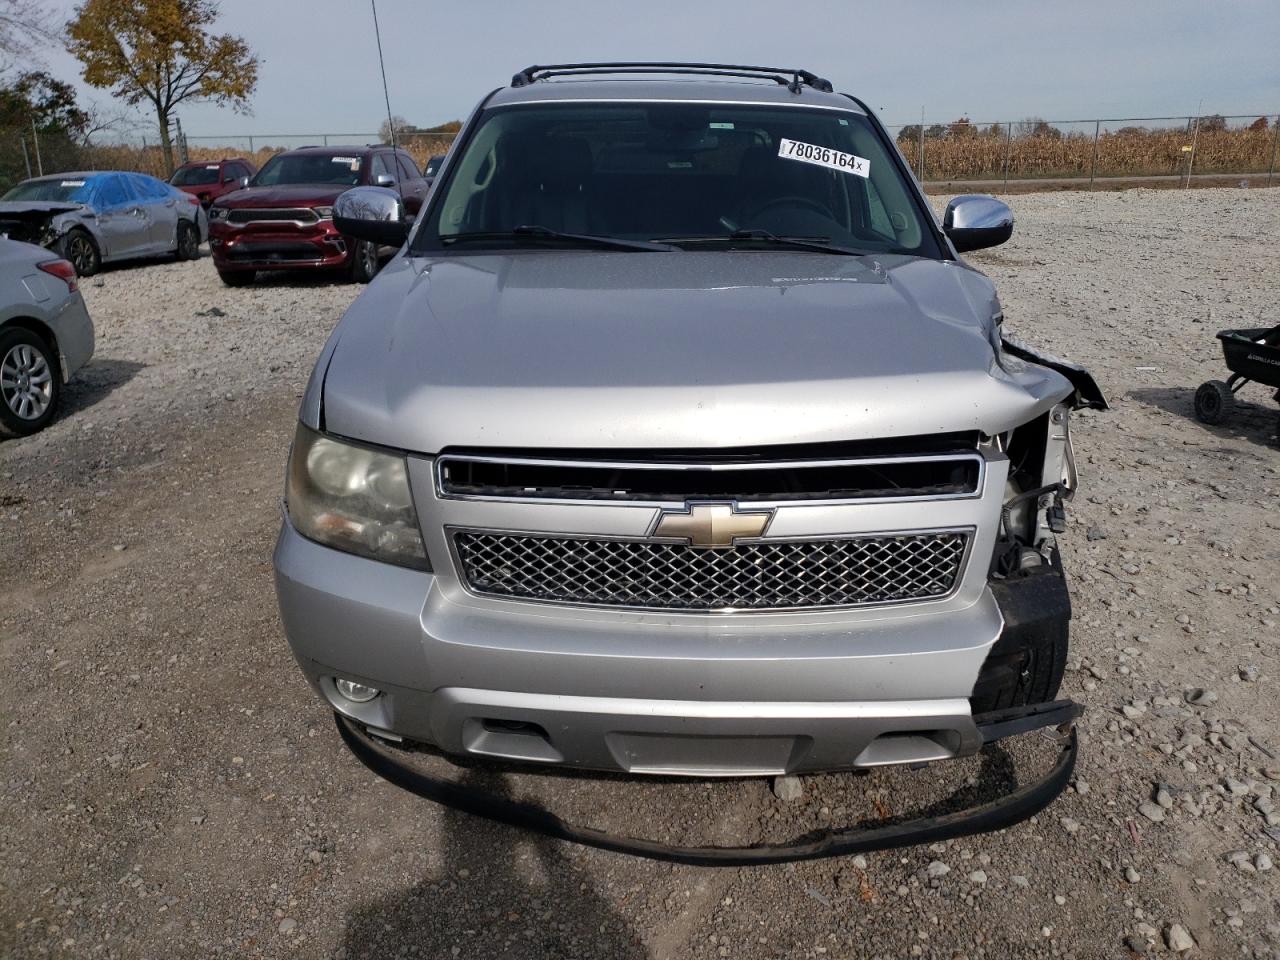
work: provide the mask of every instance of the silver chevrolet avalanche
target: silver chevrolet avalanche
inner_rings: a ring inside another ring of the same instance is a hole
[[[939,224],[890,137],[867,106],[808,72],[718,65],[585,64],[529,68],[484,99],[463,128],[415,222],[393,190],[357,187],[339,199],[335,214],[342,233],[402,248],[331,333],[305,393],[288,469],[285,517],[275,556],[276,585],[287,638],[309,682],[346,724],[384,740],[429,744],[449,754],[639,774],[737,776],[865,768],[968,756],[995,737],[1071,720],[1074,704],[1054,701],[1066,661],[1070,607],[1056,540],[1075,481],[1068,411],[1106,404],[1086,371],[1012,340],[992,283],[958,254],[1006,241],[1014,223],[1007,206],[987,196],[955,199]]]

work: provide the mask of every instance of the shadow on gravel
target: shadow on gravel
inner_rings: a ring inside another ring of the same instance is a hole
[[[424,879],[403,891],[356,908],[348,915],[343,943],[347,960],[378,960],[391,956],[452,957],[502,957],[556,960],[563,958],[645,958],[647,954],[630,925],[594,892],[592,881],[569,861],[567,845],[442,808],[444,834],[437,879]],[[502,796],[510,794],[506,778],[498,771],[468,770],[461,783]],[[522,863],[516,858],[529,850],[533,854]]]
[[[97,273],[93,277],[80,281],[94,286],[96,277],[117,272],[152,266],[172,264],[180,261],[176,261],[172,254],[167,254],[148,257],[136,258],[106,262],[101,264]],[[198,260],[210,258],[206,248],[202,246],[194,259]]]
[[[1204,424],[1197,419],[1194,410],[1195,387],[1158,387],[1133,389],[1128,393],[1138,402],[1159,408],[1183,418],[1205,433],[1223,440],[1240,437],[1260,445],[1269,447],[1277,444],[1280,427],[1280,411],[1269,398],[1271,387],[1249,383],[1237,394],[1236,407],[1223,422],[1213,426]]]
[[[60,408],[54,422],[61,421],[84,411],[108,396],[117,388],[129,382],[145,365],[131,361],[96,359],[76,373],[63,389]],[[6,438],[0,437],[0,444],[6,443]]]
[[[341,270],[266,270],[258,271],[254,283],[248,290],[256,287],[271,288],[308,288],[334,286],[355,286]]]
[[[133,361],[109,359],[95,359],[76,373],[64,388],[62,396],[62,405],[59,419],[64,419],[91,407],[131,380],[146,366]]]

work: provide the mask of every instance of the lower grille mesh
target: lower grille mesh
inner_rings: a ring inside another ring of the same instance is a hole
[[[960,532],[865,536],[823,540],[746,542],[726,550],[697,549],[683,544],[642,540],[610,540],[502,533],[458,531],[454,540],[464,579],[475,593],[531,600],[607,606],[696,610],[832,607],[933,599],[949,595],[959,579],[968,537]]]

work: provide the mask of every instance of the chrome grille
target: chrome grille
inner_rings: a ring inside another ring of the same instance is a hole
[[[313,223],[318,222],[318,216],[314,210],[309,208],[239,208],[230,210],[227,217],[228,222],[240,224],[259,222],[284,222]]]
[[[662,608],[699,611],[730,609],[769,610],[853,606],[936,599],[949,595],[959,582],[969,535],[953,531],[808,540],[759,540],[743,542],[728,550],[697,549],[684,544],[660,541],[583,538],[459,530],[453,537],[462,577],[474,593],[535,601],[637,608]]]

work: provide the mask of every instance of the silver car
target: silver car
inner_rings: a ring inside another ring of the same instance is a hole
[[[91,358],[94,350],[94,327],[78,289],[75,270],[67,260],[54,257],[45,249],[29,244],[0,239],[0,437],[25,436],[44,428],[56,414],[63,385]]]
[[[23,181],[0,197],[0,237],[40,244],[73,263],[80,277],[95,274],[103,262],[168,255],[193,260],[208,234],[207,216],[198,199],[156,178],[142,174],[122,172],[72,172]]]
[[[286,636],[310,684],[352,729],[496,760],[662,775],[768,775],[922,763],[972,754],[991,739],[1042,725],[1069,726],[1075,705],[1054,703],[1066,658],[1070,604],[1056,540],[1076,479],[1067,421],[1073,406],[1105,404],[1088,373],[1011,340],[993,284],[958,254],[1008,239],[1014,218],[989,196],[956,199],[940,225],[874,112],[811,74],[742,67],[608,64],[529,69],[485,98],[465,126],[411,229],[395,192],[359,187],[338,199],[334,217],[343,234],[405,246],[347,312],[324,348],[304,397],[288,470],[285,517],[274,559]],[[1062,789],[1074,746],[1037,802]]]

